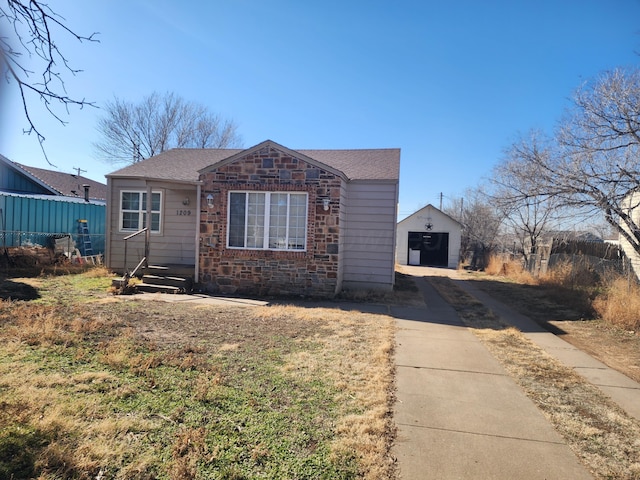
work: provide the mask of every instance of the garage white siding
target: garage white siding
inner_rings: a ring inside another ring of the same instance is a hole
[[[397,235],[396,262],[401,265],[407,265],[409,252],[408,242],[409,232],[438,233],[448,233],[449,240],[448,245],[448,255],[447,268],[457,268],[459,262],[461,243],[461,225],[455,220],[431,205],[427,205],[421,209],[401,221],[397,225]],[[427,229],[427,223],[431,224],[431,229]]]
[[[344,253],[343,260],[343,288],[392,289],[394,282],[394,258],[398,189],[398,182],[373,182],[359,181],[347,183],[345,204],[346,216],[346,225],[344,225],[343,244]]]

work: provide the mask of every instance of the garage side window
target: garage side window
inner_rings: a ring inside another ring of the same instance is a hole
[[[257,192],[229,192],[228,236],[228,247],[233,248],[256,249],[286,250],[306,250],[306,235],[308,195],[303,193]]]
[[[120,206],[120,231],[137,231],[147,226],[147,193],[144,191],[121,191]],[[161,224],[161,212],[162,196],[161,192],[152,192],[151,199],[151,231],[156,233],[160,232]]]

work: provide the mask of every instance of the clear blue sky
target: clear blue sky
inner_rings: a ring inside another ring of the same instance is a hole
[[[68,93],[102,104],[115,96],[134,101],[154,91],[172,91],[237,121],[246,148],[269,138],[293,149],[401,147],[400,218],[428,203],[438,206],[440,191],[446,200],[455,198],[487,176],[516,134],[535,127],[551,131],[580,83],[604,70],[640,63],[640,0],[487,0],[429,1],[328,0],[290,1],[250,0],[175,1],[163,0],[50,0],[50,6],[67,19],[69,26],[84,34],[99,32],[100,43],[81,44],[59,36],[58,41],[74,67],[85,71],[67,79]],[[104,181],[104,175],[119,167],[97,161],[92,144],[98,137],[95,128],[100,109],[72,109],[63,128],[35,104],[31,114],[46,137],[45,147],[50,160],[62,171],[71,172],[74,166],[87,170],[86,176]],[[26,124],[12,85],[5,87],[0,153],[17,162],[48,169],[35,138],[21,135]]]

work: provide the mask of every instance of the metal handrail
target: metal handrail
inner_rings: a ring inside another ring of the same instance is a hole
[[[129,235],[128,236],[123,238],[124,241],[130,240],[129,239],[147,231],[148,228],[146,227]]]
[[[124,275],[130,277],[134,274],[128,274],[127,263],[127,245],[128,245],[127,241],[132,238],[140,234],[144,233],[149,229],[146,227],[129,235],[123,238],[124,243],[125,241],[124,256]],[[146,254],[135,269],[134,273],[137,271],[144,261],[148,260]],[[147,251],[146,240],[145,238],[145,252]]]

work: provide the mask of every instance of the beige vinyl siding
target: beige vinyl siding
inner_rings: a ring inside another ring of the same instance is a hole
[[[343,277],[344,287],[392,289],[394,279],[394,258],[398,186],[396,182],[370,182],[360,181],[347,184],[346,210],[347,216],[344,238]]]
[[[196,186],[163,184],[152,186],[153,192],[161,191],[161,228],[160,233],[151,233],[149,263],[159,265],[181,264],[186,265],[195,265],[195,239],[198,226],[197,221],[199,216],[197,210]],[[146,191],[147,186],[144,180],[124,179],[113,178],[109,180],[110,186],[108,219],[109,225],[107,262],[109,267],[117,271],[122,270],[124,265],[124,238],[133,232],[127,231],[120,231],[120,195],[122,191]],[[133,268],[144,255],[144,233],[128,241],[127,263],[129,269]],[[189,205],[184,205],[183,201],[189,197]]]
[[[623,235],[619,235],[620,245],[629,260],[633,270],[640,279],[640,256],[626,239]],[[636,193],[628,196],[623,203],[623,207],[627,208],[629,213],[636,225],[640,224],[640,207],[632,207],[640,203],[640,193]],[[623,227],[627,231],[629,230],[624,225]]]

